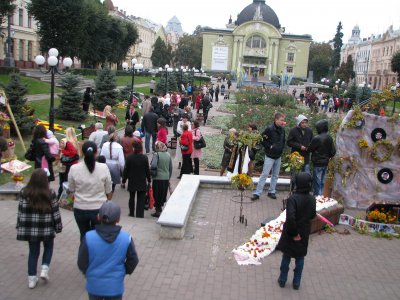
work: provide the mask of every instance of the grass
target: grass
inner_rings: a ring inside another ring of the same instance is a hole
[[[23,83],[27,86],[28,90],[28,95],[45,94],[50,94],[50,90],[51,88],[49,83],[43,82],[37,79],[23,76],[21,76],[21,79]],[[2,74],[1,76],[0,74],[0,82],[6,86],[8,85],[9,81],[10,80],[9,75]],[[61,92],[63,90],[57,87],[56,86],[55,91],[56,93]]]
[[[130,75],[126,75],[124,76],[116,76],[117,80],[117,86],[124,86],[129,85],[131,84],[132,76]],[[144,76],[135,76],[134,80],[134,84],[149,84],[152,77]],[[93,81],[96,77],[96,75],[84,75],[83,77],[87,79],[93,79]]]
[[[203,148],[203,156],[201,161],[203,165],[204,165],[208,168],[213,169],[219,169],[221,165],[221,162],[224,150],[223,145],[225,139],[225,135],[220,134],[218,135],[205,135],[204,138],[206,142],[207,146],[207,147]]]
[[[207,120],[208,124],[216,128],[218,128],[224,130],[228,130],[231,122],[234,117],[235,116],[226,115],[228,116],[216,116],[209,119],[211,120]]]
[[[389,110],[391,111],[393,108],[393,101],[389,101],[391,102],[387,102],[386,104],[386,108],[387,112]],[[396,109],[400,109],[400,100],[397,100],[396,103]]]

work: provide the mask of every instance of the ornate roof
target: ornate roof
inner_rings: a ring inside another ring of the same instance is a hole
[[[103,3],[103,4],[109,11],[113,11],[114,10],[114,6],[112,0],[105,0]]]
[[[253,0],[253,3],[244,8],[238,17],[236,22],[237,26],[249,21],[258,20],[266,22],[272,25],[278,29],[282,26],[280,25],[279,20],[276,14],[269,6],[265,4],[265,0]]]

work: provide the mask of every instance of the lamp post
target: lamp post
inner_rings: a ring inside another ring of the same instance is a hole
[[[6,40],[7,46],[7,51],[6,56],[4,61],[4,65],[8,67],[15,67],[15,62],[13,56],[12,58],[11,49],[12,42],[11,35],[11,20],[12,16],[10,13],[8,16],[8,20],[7,33],[8,35]]]
[[[202,81],[202,77],[204,70],[202,68],[199,70],[200,74],[200,86],[201,88]]]
[[[132,73],[131,86],[131,101],[134,93],[134,82],[135,70],[138,70],[143,69],[143,65],[141,64],[137,64],[137,60],[138,59],[134,58],[130,61],[132,62],[132,66],[130,70],[128,64],[129,63],[124,62],[123,64],[122,62],[122,67],[126,72],[130,72]]]
[[[43,71],[41,67],[46,62],[45,58],[41,55],[36,56],[34,60],[36,64],[40,67],[40,71],[44,74],[51,73],[51,96],[50,101],[49,122],[49,129],[54,132],[54,119],[55,115],[54,102],[54,98],[55,74],[64,75],[68,72],[64,71],[60,71],[58,68],[59,58],[58,60],[59,51],[55,48],[51,48],[48,53],[47,63],[50,69]],[[65,57],[63,60],[63,66],[67,69],[71,67],[73,62],[70,57]]]
[[[165,75],[165,94],[167,94],[168,90],[168,72],[172,72],[173,71],[172,67],[171,69],[167,63],[164,67]],[[159,70],[161,73],[163,70],[163,68],[160,67]]]
[[[186,73],[187,70],[186,69],[184,66],[181,66],[180,69],[180,84],[183,84],[183,73]]]

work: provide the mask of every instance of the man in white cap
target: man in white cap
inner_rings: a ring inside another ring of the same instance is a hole
[[[86,289],[89,295],[89,299],[121,299],[124,292],[124,278],[126,274],[132,274],[138,263],[138,257],[133,240],[130,234],[121,230],[121,226],[116,225],[120,219],[121,209],[117,204],[111,201],[106,201],[101,207],[98,214],[98,218],[101,224],[96,225],[96,229],[87,232],[80,245],[78,257],[78,267],[85,275],[87,281],[86,285]]]
[[[304,165],[302,171],[310,173],[310,154],[306,151],[313,137],[313,133],[308,124],[308,120],[306,116],[300,114],[296,119],[297,126],[291,129],[288,136],[287,140],[287,144],[291,149],[292,153],[296,151],[300,153],[304,158]]]
[[[104,136],[104,135],[108,134],[108,132],[103,130],[103,125],[101,122],[97,122],[95,125],[95,131],[90,134],[89,139],[89,140],[95,142],[100,152],[102,140]]]

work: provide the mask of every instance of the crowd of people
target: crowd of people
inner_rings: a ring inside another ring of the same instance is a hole
[[[293,91],[293,96],[299,101],[305,105],[309,107],[311,112],[316,112],[320,111],[334,113],[346,112],[353,108],[353,101],[351,98],[347,98],[340,96],[335,97],[332,95],[321,92],[307,91],[301,90],[297,99],[296,94],[296,88]]]

